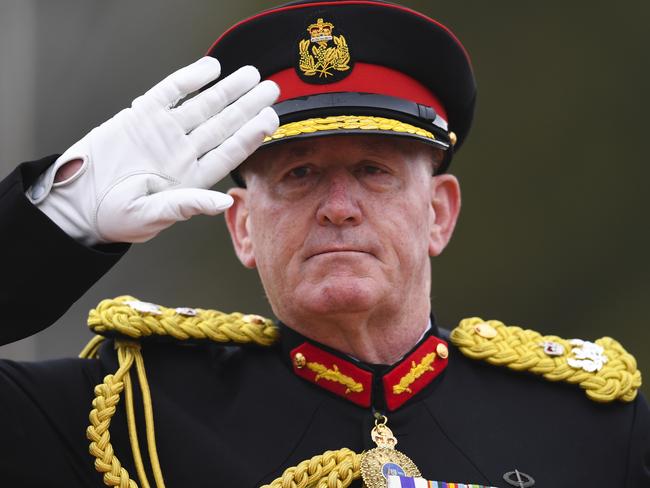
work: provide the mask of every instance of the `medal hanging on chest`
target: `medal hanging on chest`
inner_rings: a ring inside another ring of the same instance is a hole
[[[388,418],[376,412],[375,417],[375,425],[371,432],[371,437],[377,447],[363,453],[360,466],[363,483],[365,488],[386,488],[388,475],[415,477],[421,476],[419,470],[410,458],[395,449],[397,440],[387,425]]]

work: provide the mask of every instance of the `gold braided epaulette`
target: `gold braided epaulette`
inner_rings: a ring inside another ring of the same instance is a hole
[[[83,358],[95,358],[103,338],[102,334],[119,337],[115,339],[119,368],[114,374],[109,374],[95,388],[86,436],[89,441],[89,452],[95,459],[95,469],[102,474],[105,485],[123,488],[151,487],[138,436],[131,371],[135,367],[141,394],[145,424],[146,442],[151,472],[158,488],[164,488],[165,484],[156,444],[152,399],[139,342],[132,340],[150,336],[170,336],[178,340],[203,339],[219,342],[252,343],[269,346],[279,339],[279,328],[270,320],[258,315],[226,314],[213,310],[185,308],[169,308],[141,301],[129,296],[122,296],[114,299],[104,300],[89,313],[88,325],[97,334],[79,355]],[[264,487],[309,486],[320,488],[344,488],[360,477],[360,455],[344,448],[337,451],[328,451],[285,470],[282,476]],[[140,484],[136,483],[117,457],[112,444],[109,429],[123,390],[124,392],[126,417],[133,462]]]
[[[263,346],[270,346],[279,338],[279,330],[272,320],[258,315],[235,313],[228,314],[214,310],[182,307],[170,308],[141,301],[131,296],[121,296],[116,298],[101,301],[97,307],[89,312],[88,325],[96,334],[113,336],[118,335],[133,339],[139,339],[154,336],[166,336],[180,341],[193,340],[205,340],[223,343],[233,342],[243,344],[253,343]]]
[[[616,400],[627,402],[633,401],[642,382],[635,358],[624,349],[619,342],[609,337],[604,337],[592,342],[576,339],[568,340],[555,336],[544,336],[535,331],[514,326],[506,326],[502,322],[494,320],[485,321],[476,317],[462,320],[457,328],[451,332],[451,340],[465,356],[499,366],[505,366],[516,371],[528,371],[542,376],[551,381],[564,381],[579,385],[589,398],[597,402],[610,402]]]

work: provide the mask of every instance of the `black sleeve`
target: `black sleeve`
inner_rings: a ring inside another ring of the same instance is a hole
[[[102,486],[101,477],[93,467],[93,458],[88,452],[89,443],[84,433],[89,424],[88,415],[92,407],[94,385],[101,382],[101,377],[105,374],[98,360],[63,359],[32,363],[23,363],[6,360],[0,361],[0,465],[1,487],[41,487],[50,486],[83,487]]]
[[[630,438],[628,472],[625,486],[629,488],[645,488],[650,487],[650,408],[641,394],[635,401],[634,421],[632,427]]]
[[[47,167],[55,161],[58,156],[54,155],[38,161],[23,163],[0,183],[0,248],[5,264],[2,268],[2,284],[0,290],[0,308],[3,312],[3,319],[0,328],[0,346],[29,336],[46,328],[54,322],[104,274],[120,259],[129,248],[129,244],[115,244],[91,247],[84,246],[71,238],[26,198],[25,191]]]

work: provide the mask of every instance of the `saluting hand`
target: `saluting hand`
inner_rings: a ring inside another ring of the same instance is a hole
[[[177,106],[178,101],[220,76],[220,64],[215,58],[205,57],[175,72],[134,101],[132,105],[90,132],[66,151],[27,192],[27,196],[70,236],[89,245],[112,242],[145,242],[172,224],[198,214],[217,215],[233,204],[230,196],[209,189],[243,161],[260,146],[265,136],[272,134],[278,128],[278,117],[271,107],[279,95],[279,88],[271,81],[260,82],[259,72],[252,66],[243,67],[196,96]],[[82,166],[62,181],[54,180],[58,169],[78,159]]]

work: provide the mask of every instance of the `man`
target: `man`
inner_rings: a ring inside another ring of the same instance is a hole
[[[269,10],[237,24],[216,41],[207,57],[173,74],[58,157],[21,166],[3,185],[2,218],[10,256],[32,251],[38,280],[27,270],[15,271],[17,286],[5,300],[9,326],[2,330],[3,343],[45,328],[126,251],[124,243],[146,241],[173,223],[200,213],[213,215],[224,211],[237,255],[245,266],[257,269],[280,326],[279,333],[259,316],[214,319],[214,313],[188,309],[168,309],[126,297],[100,304],[90,317],[94,330],[114,339],[100,347],[99,358],[28,364],[4,363],[0,368],[3,431],[8,448],[0,461],[3,479],[28,486],[47,484],[124,486],[153,477],[159,486],[197,485],[258,486],[282,476],[281,486],[306,486],[325,478],[328,486],[346,486],[362,474],[367,486],[385,486],[389,474],[492,486],[645,486],[648,481],[649,417],[647,405],[636,392],[641,380],[633,359],[615,341],[573,342],[478,319],[465,320],[449,339],[431,315],[429,257],[440,254],[451,237],[460,207],[459,181],[445,171],[469,132],[476,90],[468,55],[456,37],[444,26],[410,9],[377,1],[302,2]],[[414,63],[404,46],[429,45],[435,54],[427,63]],[[239,187],[224,195],[206,189],[231,171]],[[222,347],[209,340],[274,344],[266,348]],[[62,286],[57,277],[75,263],[74,279]],[[80,434],[87,429],[94,469]],[[23,312],[35,295],[42,306]],[[178,100],[201,88],[200,94],[178,105]],[[319,456],[344,447],[352,450]]]

